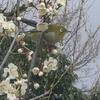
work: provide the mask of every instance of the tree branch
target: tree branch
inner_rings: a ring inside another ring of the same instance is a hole
[[[33,58],[31,62],[30,67],[28,74],[27,81],[28,79],[27,83],[28,87],[29,87],[29,83],[31,79],[31,72],[34,66],[38,53],[40,49],[41,45],[43,41],[43,38],[45,34],[45,30],[44,33],[43,31],[40,37],[39,41],[37,45],[37,47],[33,55]],[[26,96],[25,94],[23,97],[23,100],[25,100]],[[26,93],[28,93],[29,88],[26,90]]]
[[[39,99],[44,97],[48,95],[49,93],[49,91],[41,95],[34,98],[28,100],[39,100]]]
[[[37,23],[36,21],[30,20],[23,18],[21,20],[22,22],[31,26],[36,27]]]
[[[4,13],[3,12],[4,16],[10,17],[13,16],[14,13],[17,12],[17,8],[15,11],[13,8],[11,12]],[[27,8],[24,3],[20,8],[19,6],[19,11],[21,12],[26,10]],[[15,4],[15,6],[16,6],[16,5]]]

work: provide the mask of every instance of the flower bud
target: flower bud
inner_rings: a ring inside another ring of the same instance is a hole
[[[34,52],[32,51],[29,52],[25,55],[28,57],[28,61],[29,61],[33,58],[31,57]]]
[[[24,78],[27,78],[27,74],[25,72],[23,75]]]
[[[22,53],[24,50],[24,48],[19,48],[18,51],[18,53]]]
[[[34,87],[36,90],[41,86],[37,83],[32,83],[34,84]]]
[[[52,6],[54,4],[51,2],[48,3]]]
[[[57,54],[58,53],[57,49],[53,49],[52,52],[53,54]]]
[[[44,15],[40,15],[37,17],[41,19],[43,16]]]
[[[38,75],[41,77],[42,75],[43,77],[43,71],[39,71]]]
[[[17,21],[20,21],[21,19],[21,17],[19,15],[17,18]]]
[[[24,41],[20,41],[19,43],[24,46],[25,44],[25,42]]]

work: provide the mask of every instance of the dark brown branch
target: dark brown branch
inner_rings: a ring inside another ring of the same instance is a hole
[[[0,8],[0,13],[5,13],[3,12],[7,9],[5,7],[2,11]]]
[[[36,27],[37,23],[37,22],[33,20],[29,20],[25,18],[22,18],[21,21],[26,24],[31,26]],[[16,17],[11,18],[13,17],[8,17],[7,20],[16,19]]]
[[[10,12],[4,13],[3,12],[4,16],[9,16],[7,17],[13,16],[13,14],[17,12],[17,8],[16,10],[11,9],[13,10]],[[24,3],[20,8],[19,6],[19,11],[21,12],[26,10],[27,8]],[[15,4],[15,6],[16,6],[16,5]]]
[[[28,74],[27,81],[28,79],[27,83],[28,87],[29,87],[29,81],[30,83],[32,73],[31,72],[33,68],[36,61],[37,56],[40,49],[41,45],[43,41],[43,38],[45,34],[45,30],[44,33],[43,31],[38,42],[37,47],[33,55],[33,58],[31,62],[30,67]],[[23,97],[23,100],[25,100],[26,96],[25,94]],[[26,90],[26,94],[27,92],[28,94],[29,88]]]
[[[36,21],[30,20],[23,18],[22,17],[21,21],[26,24],[31,26],[36,27],[37,23]]]

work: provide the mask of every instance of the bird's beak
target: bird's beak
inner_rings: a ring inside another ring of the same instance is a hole
[[[66,30],[66,32],[70,32],[72,31]]]

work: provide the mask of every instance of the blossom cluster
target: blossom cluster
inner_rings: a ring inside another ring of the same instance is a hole
[[[42,15],[39,17],[43,17],[41,16],[46,14],[47,16],[50,15],[50,16],[53,15],[57,14],[58,12],[59,7],[63,5],[64,7],[65,5],[65,0],[58,0],[55,2],[51,2],[48,0],[45,2],[44,0],[40,0],[40,2],[37,6],[38,11],[39,15]],[[49,1],[49,2],[48,3],[48,1]]]
[[[12,100],[19,100],[18,97],[24,95],[26,91],[27,87],[27,83],[26,85],[27,79],[24,79],[25,74],[24,76],[23,74],[23,78],[20,78],[20,76],[18,72],[18,67],[12,63],[10,63],[7,68],[4,68],[4,72],[2,76],[4,77],[4,80],[0,82],[0,95],[7,94],[7,99]],[[34,75],[40,75],[38,76],[42,77],[44,72],[48,73],[49,72],[52,70],[54,71],[58,69],[57,64],[57,60],[51,57],[49,57],[48,61],[47,59],[43,62],[42,66],[42,70],[41,71],[38,67],[34,67],[32,71]],[[34,88],[35,89],[37,90],[40,86],[38,83],[34,82],[33,84]]]
[[[42,66],[42,69],[40,71],[39,67],[34,67],[32,71],[34,75],[37,75],[41,77],[41,75],[42,77],[44,72],[49,73],[52,69],[54,71],[58,69],[57,64],[57,60],[51,57],[49,57],[48,61],[47,59],[43,62],[41,66]]]
[[[26,91],[27,87],[27,83],[26,85],[27,79],[24,79],[28,76],[26,74],[21,78],[18,71],[18,67],[12,63],[9,63],[7,68],[4,68],[4,72],[2,76],[3,76],[3,79],[0,83],[0,95],[6,94],[7,95],[7,99],[12,100],[19,100],[18,97],[24,95]],[[48,73],[52,70],[54,71],[58,69],[57,64],[57,60],[51,57],[48,58],[50,59],[46,59],[42,64],[42,69],[41,71],[38,67],[34,67],[32,71],[34,75],[39,75],[41,77],[43,76],[44,72],[47,73]],[[35,89],[37,90],[40,86],[38,83],[34,82],[33,84],[34,88]]]
[[[48,0],[38,0],[39,2],[36,6],[37,11],[39,15],[38,14],[38,18],[42,20],[42,22],[38,23],[37,26],[37,30],[40,31],[46,31],[44,30],[48,29],[48,23],[47,25],[48,21],[50,21],[48,22],[52,21],[54,16],[58,14],[58,11],[61,6],[64,6],[64,8],[66,4],[66,0],[58,0],[54,1]],[[26,5],[28,8],[31,3],[31,6],[34,0],[26,0]]]
[[[49,20],[49,21],[53,20],[53,16],[57,15],[58,13],[58,11],[61,6],[65,6],[65,4],[66,0],[56,0],[56,2],[52,1],[54,2],[50,2],[49,0],[39,0],[39,4],[36,6],[38,14],[39,14],[39,17],[37,17],[43,20],[44,16],[46,17],[44,18]],[[46,23],[41,22],[43,23],[38,23],[37,26],[37,30],[40,31],[46,31],[44,30],[48,29],[48,24]]]
[[[7,35],[11,37],[15,37],[15,30],[17,30],[17,28],[12,20],[11,21],[7,21],[6,17],[1,13],[0,14],[0,35],[3,36]]]
[[[42,69],[38,67],[34,67],[32,70],[32,73],[35,75],[39,75],[37,76],[41,77],[45,74],[43,73],[49,73],[50,71],[54,71],[58,69],[57,62],[57,60],[52,58],[53,57],[49,57],[48,61],[47,58],[41,65]],[[32,83],[34,84],[34,87],[36,90],[41,86],[37,83]]]
[[[19,100],[19,97],[24,95],[26,92],[27,86],[27,82],[26,84],[27,80],[26,77],[27,79],[27,74],[24,73],[22,77],[21,76],[19,72],[18,71],[18,67],[12,63],[9,63],[7,68],[4,68],[4,73],[2,74],[3,78],[3,79],[0,83],[0,95],[2,95],[6,94],[7,95],[7,99],[12,100]],[[33,85],[33,86],[36,91],[40,86],[38,83],[34,82]]]
[[[18,97],[24,95],[26,91],[27,87],[27,84],[25,82],[28,80],[21,78],[19,78],[18,69],[18,67],[12,63],[11,62],[8,66],[8,68],[4,68],[4,73],[3,74],[4,80],[0,82],[0,95],[7,94],[7,99],[12,100],[19,100]]]

